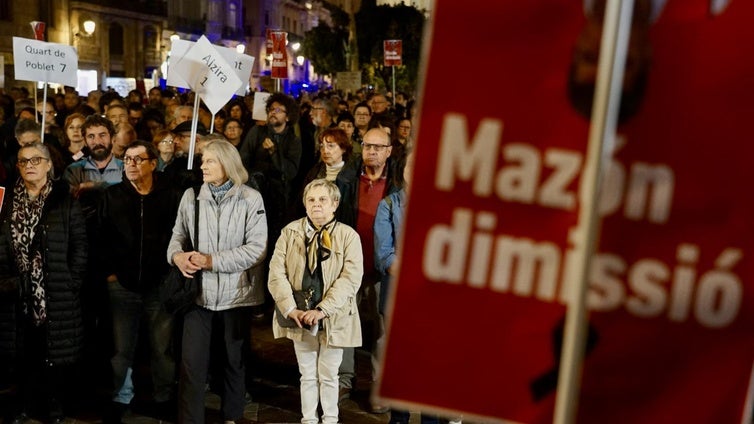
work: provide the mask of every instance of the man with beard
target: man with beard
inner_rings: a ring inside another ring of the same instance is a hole
[[[112,155],[112,139],[115,134],[114,126],[110,120],[97,114],[86,117],[81,130],[90,155],[68,166],[63,175],[63,179],[69,184],[71,191],[79,200],[86,219],[86,228],[90,246],[96,245],[98,232],[97,208],[106,188],[122,181],[124,168],[123,162]],[[77,382],[81,387],[74,389],[79,392],[92,391],[92,395],[100,389],[110,385],[109,376],[110,367],[109,358],[112,348],[112,334],[107,300],[108,296],[104,272],[98,261],[88,261],[87,274],[81,289],[81,299],[85,336],[83,371],[82,375],[89,377]]]
[[[295,134],[294,127],[298,119],[298,107],[293,99],[281,93],[273,93],[266,102],[267,118],[267,125],[253,127],[247,135],[240,153],[243,163],[250,175],[250,180],[262,194],[267,215],[269,245],[273,246],[283,226],[292,220],[291,205],[291,196],[295,191],[292,183],[298,172],[302,153],[301,141]]]
[[[116,133],[111,120],[96,115],[92,115],[87,118],[82,126],[82,132],[86,145],[90,152],[89,156],[69,165],[62,178],[71,186],[71,191],[75,197],[79,198],[87,219],[94,216],[99,198],[98,194],[108,186],[121,182],[124,167],[122,161],[114,157],[112,153],[112,139]]]

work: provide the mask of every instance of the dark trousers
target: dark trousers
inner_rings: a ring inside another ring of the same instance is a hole
[[[389,424],[408,424],[410,417],[410,412],[407,411],[392,409]],[[439,424],[440,422],[438,418],[421,414],[421,424]]]
[[[52,365],[45,355],[47,348],[46,325],[37,327],[25,319],[19,331],[19,343],[23,348],[20,357],[20,365],[18,371],[18,398],[15,405],[16,413],[28,413],[37,412],[44,416],[54,418],[63,416],[62,402],[68,388],[67,382],[70,381],[72,367],[66,366]]]
[[[250,332],[250,308],[237,308],[221,311],[213,311],[195,305],[185,314],[183,332],[179,388],[179,422],[184,424],[193,423],[205,423],[205,387],[210,366],[210,357],[213,323],[216,330],[222,332],[222,356],[216,359],[223,362],[222,395],[221,408],[224,420],[234,420],[242,418],[245,404],[245,375],[243,350],[244,336]]]

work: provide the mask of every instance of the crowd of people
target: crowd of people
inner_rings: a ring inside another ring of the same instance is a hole
[[[133,383],[137,343],[148,343],[153,409],[161,418],[182,423],[204,423],[204,396],[207,383],[221,395],[225,422],[241,421],[245,400],[251,321],[272,310],[273,335],[292,339],[300,373],[302,423],[338,423],[338,403],[349,396],[355,374],[354,347],[371,351],[373,380],[379,378],[378,357],[384,336],[384,298],[394,271],[395,236],[405,198],[404,171],[412,144],[413,103],[405,93],[396,93],[395,108],[385,94],[360,92],[347,96],[331,91],[295,98],[275,92],[266,101],[266,120],[252,119],[253,96],[234,98],[215,116],[203,104],[194,112],[194,94],[153,88],[146,94],[134,89],[125,98],[114,92],[92,92],[84,99],[71,88],[37,105],[20,91],[0,97],[0,183],[6,190],[0,209],[0,316],[0,382],[18,396],[7,422],[24,423],[32,413],[58,423],[64,419],[69,393],[62,384],[81,372],[81,384],[97,386],[105,373],[111,394],[102,420],[118,424],[139,388]],[[202,283],[194,304],[180,315],[166,312],[159,288],[172,267]],[[408,423],[408,413],[394,410],[390,423]],[[391,222],[383,222],[386,198],[397,212],[389,214]],[[371,413],[387,413],[389,408],[373,403]],[[436,417],[422,417],[423,422],[438,422]]]

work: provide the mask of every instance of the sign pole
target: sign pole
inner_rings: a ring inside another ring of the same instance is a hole
[[[395,65],[392,66],[392,93],[393,93],[392,97],[393,109],[395,109],[396,101],[396,88]]]
[[[591,123],[584,173],[580,192],[581,202],[578,233],[579,263],[573,280],[576,285],[570,296],[566,316],[556,398],[554,424],[569,424],[575,422],[580,388],[581,371],[587,331],[586,294],[591,266],[591,259],[596,247],[598,237],[599,215],[596,201],[600,185],[602,149],[606,141],[614,139],[617,123],[627,47],[630,31],[634,0],[620,0],[607,3],[605,14],[595,94],[592,110]]]
[[[199,93],[195,90],[195,97],[193,109],[192,121],[190,137],[191,137],[189,147],[187,169],[192,171],[193,167],[193,162],[195,151],[196,138],[198,122],[198,114],[199,102],[200,98]]]
[[[214,134],[214,125],[216,113],[213,113],[209,131],[211,135],[213,132]]]
[[[43,85],[43,106],[42,110],[41,133],[41,142],[44,143],[45,129],[46,114],[47,104],[47,94],[48,84],[46,80]],[[35,102],[36,100],[36,88],[35,90]]]
[[[38,100],[37,85],[38,84],[34,83],[34,106],[36,111],[36,109],[38,104]],[[39,122],[38,119],[38,118],[35,114],[35,122]],[[43,118],[44,120],[44,116],[43,114]]]

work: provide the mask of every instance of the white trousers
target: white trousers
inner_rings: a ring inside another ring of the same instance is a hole
[[[304,331],[303,341],[294,341],[294,347],[301,376],[300,383],[302,417],[301,424],[318,424],[317,407],[321,403],[323,414],[321,424],[337,424],[339,412],[338,405],[338,394],[339,390],[338,377],[338,370],[342,359],[343,349],[327,346],[325,332],[321,331],[315,337]]]

